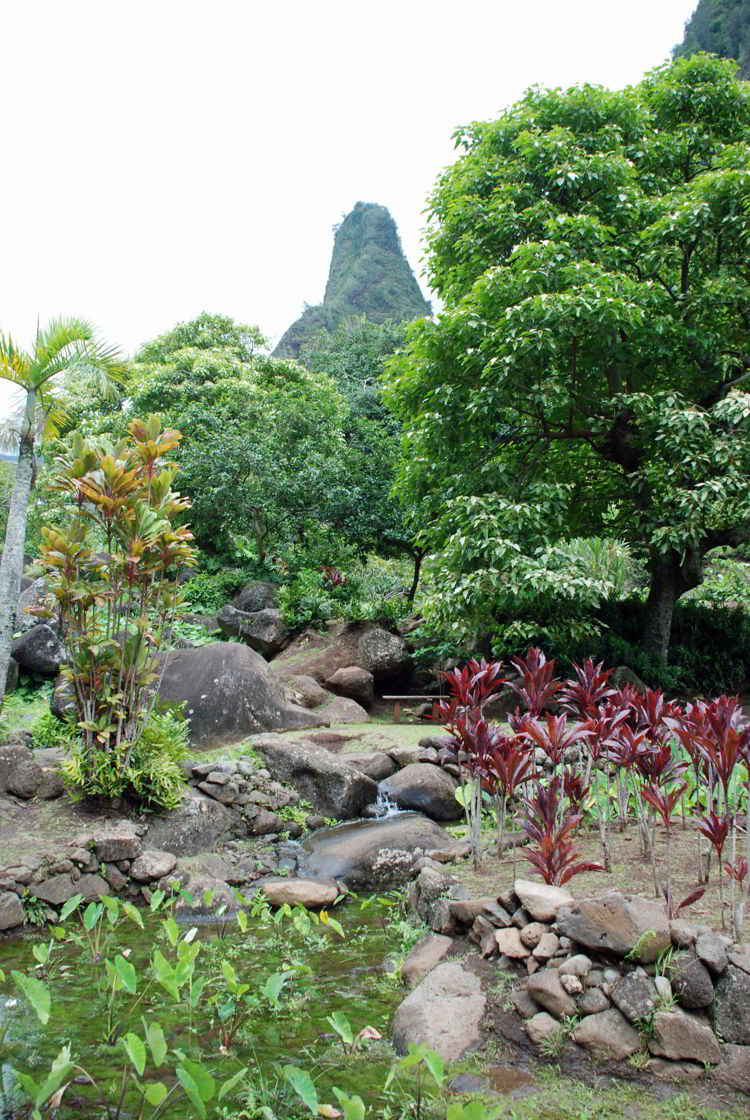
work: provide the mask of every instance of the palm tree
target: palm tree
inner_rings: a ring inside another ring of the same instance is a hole
[[[0,333],[0,378],[17,385],[26,394],[17,420],[10,433],[19,451],[0,568],[0,712],[3,704],[9,662],[15,612],[20,592],[29,498],[33,483],[36,440],[56,437],[66,416],[63,402],[58,394],[60,376],[69,371],[90,372],[98,377],[101,390],[108,394],[125,370],[120,352],[97,341],[91,324],[80,318],[57,318],[41,330],[38,325],[33,349],[28,353],[16,348],[11,338]]]

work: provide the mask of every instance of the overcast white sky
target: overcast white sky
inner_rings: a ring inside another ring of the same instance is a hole
[[[0,269],[0,327],[28,346],[38,315],[80,314],[94,321],[105,339],[131,354],[141,342],[204,310],[229,314],[277,339],[308,303],[322,300],[332,245],[332,227],[359,199],[387,205],[397,222],[406,254],[419,274],[424,202],[439,170],[454,158],[451,133],[459,123],[493,117],[533,83],[563,86],[585,81],[621,88],[667,58],[698,0],[378,0],[305,0],[128,0],[5,0],[0,3],[0,96],[3,107],[2,254]]]

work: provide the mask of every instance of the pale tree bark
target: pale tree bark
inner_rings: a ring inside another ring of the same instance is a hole
[[[30,390],[27,394],[26,410],[17,466],[6,530],[4,548],[0,565],[0,712],[4,700],[6,680],[10,658],[16,608],[20,593],[20,583],[22,574],[29,498],[32,482],[34,462],[34,415],[36,404],[36,391]]]

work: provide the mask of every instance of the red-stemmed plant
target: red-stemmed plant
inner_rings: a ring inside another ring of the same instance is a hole
[[[546,787],[537,781],[535,795],[523,799],[524,817],[522,826],[536,847],[526,847],[522,854],[534,867],[548,884],[562,886],[576,875],[586,871],[604,870],[602,865],[590,861],[580,860],[581,850],[574,847],[572,836],[582,816],[560,805],[560,779],[554,776]]]

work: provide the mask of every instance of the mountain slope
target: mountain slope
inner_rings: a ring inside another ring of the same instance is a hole
[[[381,323],[388,319],[399,322],[430,314],[430,305],[423,297],[415,277],[403,252],[395,223],[387,208],[376,204],[359,202],[336,229],[333,251],[323,303],[307,308],[285,333],[274,351],[276,357],[298,357],[302,347],[321,328],[331,331],[350,315],[363,316],[374,322]]]
[[[693,14],[686,24],[683,42],[673,49],[674,58],[686,57],[701,50],[736,59],[739,64],[739,78],[750,79],[750,0],[700,0]]]

